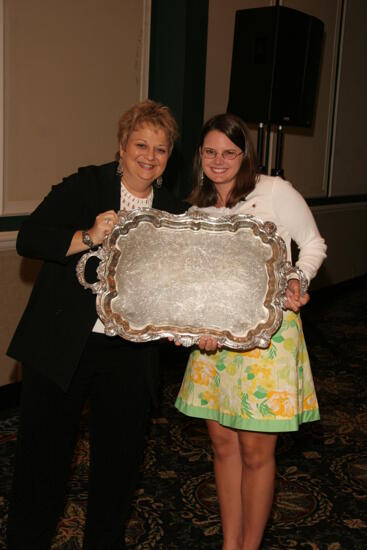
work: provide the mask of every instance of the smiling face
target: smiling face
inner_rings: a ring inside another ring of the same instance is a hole
[[[243,155],[241,149],[228,138],[224,133],[217,130],[212,130],[206,134],[200,152],[201,156],[202,168],[205,174],[213,183],[219,196],[223,199],[228,196],[234,185],[243,160]],[[234,153],[238,155],[232,160],[223,158],[222,153],[226,154],[226,150]],[[215,158],[208,158],[213,155]]]
[[[125,146],[120,145],[120,151],[123,173],[122,180],[128,190],[134,195],[138,197],[144,197],[149,195],[152,183],[164,173],[169,156],[169,143],[165,131],[161,128],[146,124],[131,132],[129,137]]]

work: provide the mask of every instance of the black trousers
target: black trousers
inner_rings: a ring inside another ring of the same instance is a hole
[[[16,453],[13,491],[9,508],[8,533],[8,550],[49,550],[64,503],[65,488],[70,472],[70,466],[77,438],[82,410],[88,399],[90,442],[90,463],[88,505],[83,549],[88,550],[119,550],[124,547],[124,523],[127,518],[137,480],[139,463],[143,447],[146,424],[151,398],[151,379],[155,361],[147,345],[128,343],[117,337],[112,338],[98,334],[91,334],[69,390],[65,393],[53,381],[41,374],[31,365],[24,365],[20,421]]]

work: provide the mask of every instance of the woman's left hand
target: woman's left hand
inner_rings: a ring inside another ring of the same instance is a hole
[[[218,342],[216,338],[208,336],[202,336],[199,341],[199,347],[201,351],[211,352],[215,352],[216,351],[222,347]]]
[[[299,312],[300,308],[308,303],[310,299],[308,292],[301,296],[300,287],[300,283],[298,279],[289,279],[287,287],[285,294],[285,299],[286,297],[285,303],[286,309],[289,309],[295,312]]]

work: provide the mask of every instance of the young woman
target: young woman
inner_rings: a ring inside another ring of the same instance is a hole
[[[278,432],[298,430],[299,424],[319,419],[319,411],[298,309],[309,300],[308,294],[301,296],[299,281],[294,279],[289,281],[286,293],[286,306],[281,327],[273,337],[269,348],[241,352],[218,349],[215,339],[201,338],[200,347],[191,353],[181,388],[175,406],[185,414],[206,420],[214,452],[214,467],[224,535],[223,550],[255,550],[259,548],[272,504],[275,474],[275,451]],[[260,176],[256,175],[256,159],[246,126],[240,118],[230,114],[222,114],[214,117],[204,125],[194,162],[194,186],[188,202],[213,216],[243,213],[274,222],[287,247],[288,260],[291,259],[291,238],[297,243],[299,250],[297,265],[311,281],[325,257],[326,245],[320,235],[311,212],[300,194],[287,182],[278,177]]]

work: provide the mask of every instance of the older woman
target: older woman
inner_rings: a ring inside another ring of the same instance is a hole
[[[224,535],[223,550],[255,550],[259,548],[273,498],[275,470],[275,450],[278,432],[298,430],[300,424],[319,419],[319,411],[299,313],[299,308],[308,301],[308,295],[301,296],[299,280],[293,279],[288,282],[286,307],[281,327],[273,337],[269,348],[238,352],[223,349],[218,351],[215,339],[202,337],[199,350],[192,351],[176,404],[177,408],[185,414],[206,420],[214,452],[214,467]],[[311,212],[301,195],[287,182],[279,178],[257,175],[255,154],[245,125],[241,119],[231,114],[222,114],[212,118],[203,127],[199,146],[196,152],[194,168],[195,182],[189,201],[209,214],[215,216],[244,213],[275,222],[279,234],[285,241],[289,260],[291,260],[291,238],[297,243],[299,250],[297,264],[309,281],[315,276],[325,256],[326,245],[319,233]]]
[[[123,549],[124,526],[135,486],[150,401],[155,394],[157,359],[156,344],[134,344],[117,337],[106,337],[101,321],[97,318],[95,297],[77,282],[75,267],[82,253],[102,243],[117,220],[117,211],[149,206],[174,213],[181,213],[186,208],[161,186],[162,176],[177,135],[177,125],[168,108],[148,100],[135,105],[120,118],[118,129],[119,151],[118,162],[81,168],[54,187],[35,211],[24,222],[18,235],[17,248],[19,254],[44,261],[28,304],[7,353],[23,363],[23,385],[13,492],[9,508],[8,549],[41,550],[50,548],[63,502],[72,457],[83,407],[88,400],[90,451],[89,497],[83,549]]]

